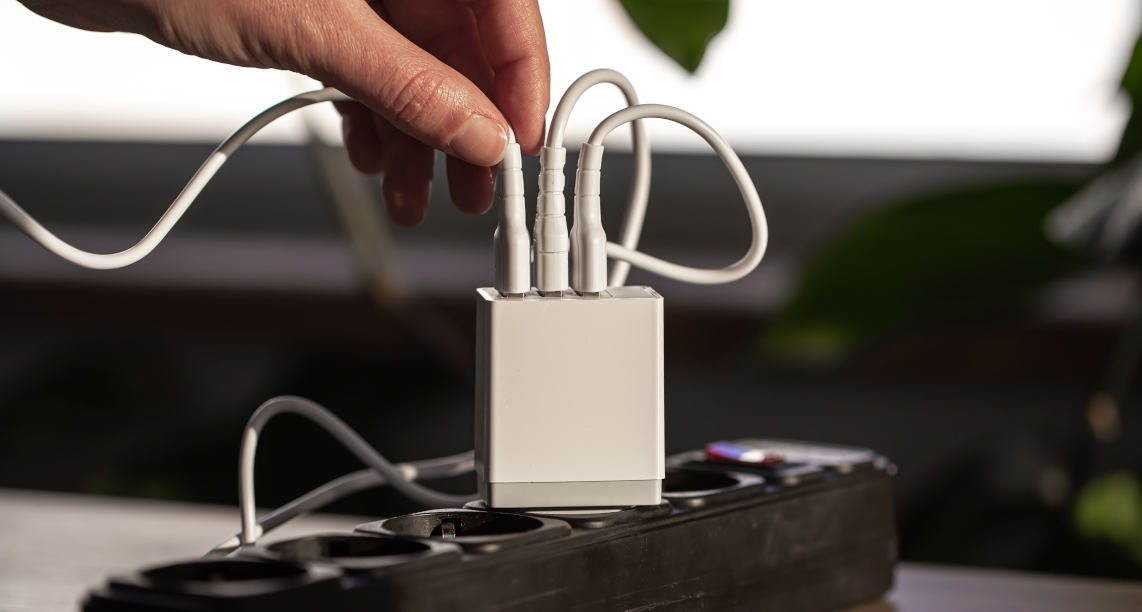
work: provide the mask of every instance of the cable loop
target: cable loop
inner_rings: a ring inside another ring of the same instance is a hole
[[[752,240],[748,251],[741,259],[721,269],[703,269],[680,265],[634,250],[613,242],[606,242],[606,256],[668,278],[695,284],[721,284],[740,279],[753,271],[764,257],[768,241],[768,225],[759,195],[743,163],[726,140],[708,124],[692,114],[674,107],[656,104],[643,104],[618,111],[601,122],[592,133],[587,144],[600,147],[608,134],[623,124],[641,119],[654,118],[669,120],[687,127],[702,137],[722,160],[731,174],[745,203],[751,224]],[[584,171],[601,171],[601,151],[593,151],[591,155],[580,154],[580,169]]]

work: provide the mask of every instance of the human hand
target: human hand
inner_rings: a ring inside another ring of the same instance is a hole
[[[343,117],[344,140],[354,167],[366,174],[383,174],[383,194],[390,217],[399,225],[414,226],[422,221],[427,209],[435,148],[447,153],[448,186],[453,203],[465,213],[483,213],[491,204],[496,165],[503,156],[509,122],[525,154],[535,154],[542,144],[545,113],[549,103],[549,66],[542,23],[535,0],[21,0],[31,11],[68,25],[89,30],[135,32],[182,52],[234,65],[294,70],[337,88],[359,102],[336,104]]]

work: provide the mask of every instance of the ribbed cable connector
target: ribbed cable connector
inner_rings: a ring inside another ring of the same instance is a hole
[[[537,198],[536,213],[534,228],[535,252],[535,286],[543,294],[561,292],[568,287],[568,270],[570,242],[566,213],[564,168],[566,159],[566,149],[562,147],[544,147],[540,155],[539,191]]]
[[[600,144],[584,143],[580,150],[575,187],[574,212],[573,226],[570,233],[571,288],[582,294],[599,293],[607,288],[606,252],[607,246],[606,235],[601,222],[600,185],[602,155],[604,147]]]
[[[530,291],[530,239],[526,226],[524,188],[521,150],[517,143],[509,141],[501,164],[497,184],[499,215],[499,222],[494,234],[494,288],[503,295],[521,295]]]

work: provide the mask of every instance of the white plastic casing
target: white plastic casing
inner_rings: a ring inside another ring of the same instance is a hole
[[[535,291],[521,297],[505,297],[492,288],[478,289],[476,416],[476,467],[480,494],[491,508],[573,508],[660,504],[661,480],[664,476],[663,391],[663,298],[649,287],[628,286],[605,289],[597,296],[583,296],[568,292],[561,297],[541,296]]]
[[[527,292],[531,287],[529,254],[530,240],[526,225],[524,191],[521,150],[518,144],[512,142],[507,145],[496,185],[499,222],[493,237],[494,267],[494,284],[496,289],[504,294],[522,294]]]

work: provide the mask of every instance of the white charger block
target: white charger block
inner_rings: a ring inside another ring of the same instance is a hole
[[[594,296],[565,292],[560,296],[541,296],[534,291],[522,296],[504,296],[492,288],[479,288],[477,311],[476,462],[479,492],[490,508],[601,508],[659,504],[664,473],[663,298],[650,287],[612,287]]]

